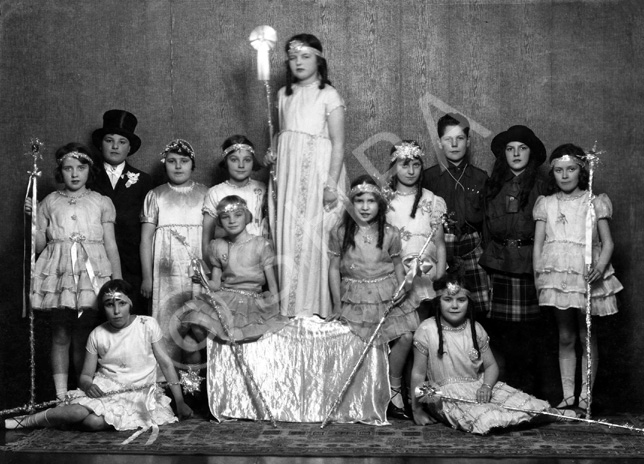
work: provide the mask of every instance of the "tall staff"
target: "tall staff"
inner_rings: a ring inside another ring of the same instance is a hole
[[[272,152],[273,148],[274,127],[273,123],[272,114],[269,52],[275,47],[277,40],[277,35],[275,30],[271,26],[263,25],[255,28],[251,33],[249,39],[251,46],[257,50],[257,66],[258,80],[263,82],[266,94],[267,112],[269,132],[269,145],[268,152]],[[275,206],[276,196],[276,179],[275,164],[272,164],[270,171],[268,190],[268,219],[271,236],[274,238],[276,215]]]
[[[25,153],[26,156],[31,156],[33,160],[32,170],[28,172],[29,178],[25,200],[25,206],[31,193],[31,216],[30,239],[30,276],[29,285],[27,286],[25,281],[26,277],[26,273],[23,268],[23,299],[22,318],[26,317],[27,313],[27,295],[31,293],[33,285],[36,260],[37,209],[37,178],[41,176],[41,172],[38,167],[38,160],[43,158],[41,152],[43,144],[37,137],[30,140],[30,151]],[[34,326],[34,311],[29,303],[30,360],[30,398],[28,407],[31,412],[34,408],[35,400],[35,349]],[[25,241],[25,255],[27,246]]]
[[[592,270],[592,259],[593,233],[596,222],[596,217],[593,202],[595,197],[593,193],[593,186],[594,170],[599,160],[598,155],[604,153],[596,150],[596,141],[593,148],[587,152],[585,157],[589,172],[588,197],[588,205],[586,218],[585,257],[585,263],[588,276]],[[586,310],[585,319],[587,332],[585,349],[587,358],[586,380],[587,394],[586,418],[591,420],[591,405],[592,401],[591,372],[592,363],[591,346],[591,330],[592,326],[591,313],[591,284],[589,280],[586,280]]]

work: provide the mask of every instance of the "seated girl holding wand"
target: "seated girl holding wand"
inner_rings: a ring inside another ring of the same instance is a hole
[[[435,316],[424,321],[414,335],[414,361],[410,386],[416,394],[412,395],[412,406],[414,421],[419,425],[431,424],[437,419],[457,428],[471,433],[484,434],[495,428],[506,427],[529,421],[539,412],[543,411],[562,416],[575,416],[574,412],[554,409],[548,403],[498,381],[499,369],[489,344],[489,337],[481,325],[474,320],[470,302],[469,292],[464,286],[462,278],[452,275],[448,275],[433,284],[438,296]],[[416,396],[426,380],[431,387],[440,389],[441,394],[471,402],[441,400],[438,396],[424,395],[421,400]],[[518,408],[532,412],[512,411],[505,407]]]
[[[249,233],[248,226],[252,221],[252,214],[248,209],[247,204],[240,196],[230,195],[222,199],[217,206],[217,225],[225,231],[226,237],[209,241],[206,259],[213,270],[209,284],[217,310],[203,294],[185,304],[180,319],[184,334],[187,328],[190,333],[186,334],[201,344],[209,332],[218,340],[242,342],[254,341],[266,333],[279,330],[288,319],[279,314],[278,289],[274,269],[275,254],[271,242],[264,238]],[[267,284],[269,291],[262,293],[262,288]],[[222,321],[227,325],[229,335],[222,326]],[[224,320],[220,321],[217,308]]]
[[[80,390],[70,391],[64,405],[30,415],[6,419],[3,426],[8,429],[36,427],[50,427],[68,424],[78,424],[83,430],[96,431],[113,427],[117,430],[132,430],[141,427],[147,428],[178,421],[170,406],[171,401],[155,384],[157,362],[170,385],[170,389],[176,402],[177,412],[180,418],[189,418],[193,411],[185,404],[173,363],[159,342],[162,336],[158,323],[152,317],[132,315],[132,287],[124,281],[116,279],[104,284],[98,294],[99,309],[104,310],[107,321],[92,331],[87,342],[85,360],[80,379]],[[132,391],[105,396],[107,392],[134,387],[143,387]]]
[[[391,400],[387,415],[405,419],[410,419],[405,413],[401,392],[401,380],[405,361],[411,347],[413,331],[417,328],[419,320],[416,310],[418,299],[406,298],[404,291],[393,301],[394,296],[405,275],[401,257],[402,244],[398,229],[386,222],[387,204],[374,180],[366,174],[352,182],[349,198],[353,207],[346,210],[343,221],[331,234],[329,246],[330,263],[329,280],[333,304],[333,314],[328,320],[340,318],[347,321],[352,331],[362,339],[368,341],[389,306],[393,306],[384,323],[375,343],[391,343],[391,352],[389,356],[389,377],[391,389]]]

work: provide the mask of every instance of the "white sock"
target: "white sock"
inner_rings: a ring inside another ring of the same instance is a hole
[[[60,374],[53,374],[53,378],[55,386],[56,393],[57,399],[62,400],[64,399],[67,392],[68,374],[58,373]]]
[[[404,404],[403,399],[401,392],[402,382],[402,377],[396,377],[390,376],[391,396],[391,403],[395,406],[399,408],[404,408]]]

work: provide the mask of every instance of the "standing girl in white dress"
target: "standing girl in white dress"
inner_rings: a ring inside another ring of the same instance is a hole
[[[175,362],[181,362],[181,349],[174,340],[180,340],[180,335],[170,333],[170,322],[174,313],[193,297],[193,289],[201,288],[192,283],[191,252],[194,256],[201,257],[202,223],[201,211],[207,187],[190,179],[195,166],[195,153],[189,143],[181,139],[176,139],[167,145],[161,155],[169,182],[153,189],[147,194],[141,215],[142,226],[141,249],[141,258],[143,274],[142,293],[146,298],[152,298],[152,315],[158,321],[162,331],[164,348]],[[176,235],[180,235],[185,244],[181,243]]]
[[[203,207],[203,231],[202,246],[203,256],[207,256],[208,245],[212,239],[224,237],[226,233],[217,223],[217,206],[224,197],[231,195],[235,195],[244,199],[253,217],[252,222],[247,225],[247,230],[251,235],[267,237],[268,232],[263,210],[266,198],[266,184],[251,178],[252,171],[259,169],[259,165],[255,156],[254,144],[243,135],[233,135],[224,141],[222,145],[222,153],[223,159],[219,165],[227,174],[227,180],[210,188],[207,193]]]
[[[559,332],[559,359],[563,398],[558,407],[572,407],[575,403],[576,343],[578,335],[585,347],[587,332],[584,314],[586,310],[586,283],[591,282],[591,314],[602,316],[617,313],[616,293],[622,290],[622,286],[615,276],[610,261],[614,247],[609,225],[612,214],[612,203],[606,194],[599,194],[592,200],[596,218],[592,232],[592,268],[586,272],[585,253],[589,196],[589,174],[586,169],[585,154],[581,148],[572,144],[564,144],[555,149],[550,156],[550,171],[551,183],[555,184],[556,193],[538,198],[534,206],[533,215],[536,222],[533,260],[539,301],[539,306],[553,306]],[[586,350],[582,348],[582,384],[577,404],[582,410],[587,408],[587,361]],[[597,338],[591,336],[591,389],[597,371],[598,359]]]
[[[275,242],[278,261],[278,278],[282,294],[281,312],[288,316],[317,314],[324,317],[331,313],[331,303],[327,278],[329,263],[327,252],[329,233],[338,221],[342,211],[339,195],[346,185],[346,175],[344,167],[344,101],[328,80],[327,64],[320,41],[311,34],[298,34],[287,42],[287,85],[278,91],[280,131],[277,146],[277,155],[268,155],[267,162],[276,162],[276,221]]]
[[[428,302],[434,298],[433,282],[444,275],[446,267],[446,251],[442,221],[446,211],[446,204],[443,199],[420,185],[423,168],[422,158],[424,154],[418,143],[412,140],[406,140],[392,147],[390,169],[395,169],[390,185],[395,194],[387,212],[387,222],[399,228],[402,244],[402,259],[407,273],[411,260],[417,257],[432,229],[435,228],[432,239],[422,258],[421,271],[414,279],[411,290],[421,302]]]

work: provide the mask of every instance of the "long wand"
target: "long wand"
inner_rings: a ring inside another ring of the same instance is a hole
[[[392,298],[392,302],[389,304],[361,354],[334,402],[329,411],[321,426],[322,429],[327,425],[331,417],[336,411],[345,395],[348,388],[355,377],[375,339],[378,335],[388,315],[395,306],[394,302],[399,298],[406,286],[410,286],[422,265],[422,257],[430,243],[437,229],[442,223],[433,225],[427,238],[417,257],[412,260],[408,271],[405,277],[398,287]]]

